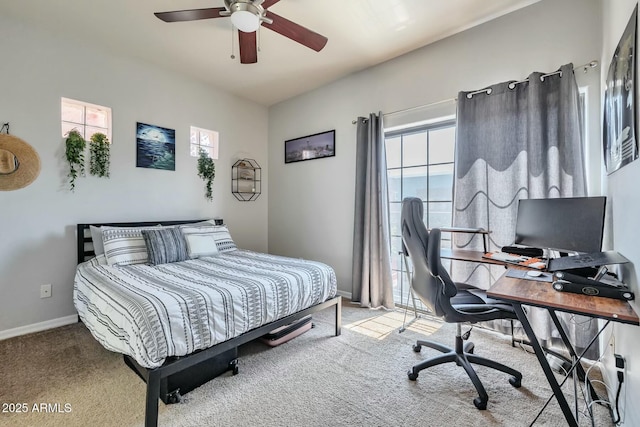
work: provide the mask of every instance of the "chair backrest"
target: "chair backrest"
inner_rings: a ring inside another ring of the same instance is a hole
[[[435,315],[446,318],[447,314],[453,314],[457,311],[451,306],[450,298],[456,295],[457,291],[455,285],[442,265],[440,257],[440,229],[427,230],[423,220],[423,201],[418,198],[405,198],[402,203],[401,222],[403,243],[409,256],[413,268],[412,281],[411,285],[414,293]]]

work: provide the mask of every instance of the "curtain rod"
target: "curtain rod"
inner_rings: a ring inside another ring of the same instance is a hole
[[[387,113],[384,113],[383,116],[385,117],[396,114],[401,113],[407,112],[427,107],[449,102],[454,102],[458,99],[456,98],[451,98],[447,99],[434,102],[427,104],[420,105],[408,108]],[[358,120],[354,120],[353,119],[352,124],[356,124]],[[365,118],[365,121],[369,120]]]
[[[444,103],[457,101],[457,97],[456,97],[416,106],[383,114],[384,117],[392,115],[411,111],[419,109]],[[593,60],[588,63],[573,68],[573,70],[583,69],[584,73],[588,72],[589,68],[597,67],[600,63],[596,60]],[[490,93],[492,89],[488,88],[468,93],[467,96],[470,97],[477,94],[484,93]],[[509,87],[513,89],[517,84],[525,83],[529,81],[528,77],[527,79],[510,83]],[[541,79],[557,74],[561,74],[560,70],[554,72],[542,75]],[[353,120],[351,124],[356,124],[358,120]]]
[[[593,60],[588,63],[573,68],[574,72],[575,71],[582,68],[585,74],[589,68],[593,68],[598,66],[599,62],[597,60]],[[479,90],[467,93],[467,98],[472,98],[475,94],[485,93],[490,94],[492,90],[491,88],[486,88]],[[540,78],[543,82],[545,78],[558,74],[562,75],[562,70],[557,70],[557,71],[541,75]],[[510,89],[514,89],[516,85],[524,83],[529,82],[529,78],[523,79],[525,80],[511,82],[508,86]]]

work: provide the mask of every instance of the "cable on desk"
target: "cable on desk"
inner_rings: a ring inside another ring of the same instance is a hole
[[[573,372],[575,368],[580,362],[584,355],[610,323],[611,323],[611,320],[606,320],[606,322],[602,329],[599,330],[597,334],[593,337],[584,349],[574,362],[568,371]],[[547,400],[542,409],[538,413],[538,414],[529,426],[531,427],[535,423],[551,401],[556,394],[552,394]],[[562,382],[558,385],[560,389],[566,382],[569,377],[566,375]]]

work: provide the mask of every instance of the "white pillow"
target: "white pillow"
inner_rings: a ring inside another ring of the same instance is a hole
[[[219,253],[229,252],[237,250],[237,247],[231,236],[227,226],[223,225],[211,225],[214,229],[215,238],[218,251]],[[210,224],[214,224],[215,220],[206,221]]]
[[[231,238],[227,228],[224,226],[214,226],[209,224],[203,225],[201,222],[196,225],[181,225],[180,229],[185,237],[189,250],[190,258],[195,258],[203,256],[212,256],[218,253],[233,251],[237,249],[235,244]]]
[[[143,264],[149,262],[148,254],[142,230],[154,230],[161,229],[162,226],[133,228],[123,227],[106,227],[101,227],[102,231],[104,247],[104,254],[110,266],[120,265]]]
[[[213,233],[202,233],[184,234],[183,232],[187,244],[189,256],[191,258],[197,258],[207,256],[214,256],[218,254],[218,251]]]

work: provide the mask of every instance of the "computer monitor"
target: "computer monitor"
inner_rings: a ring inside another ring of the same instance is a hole
[[[522,245],[565,252],[583,252],[588,253],[601,251],[604,224],[606,197],[600,196],[596,197],[557,198],[543,199],[519,199],[516,227],[515,243]]]

